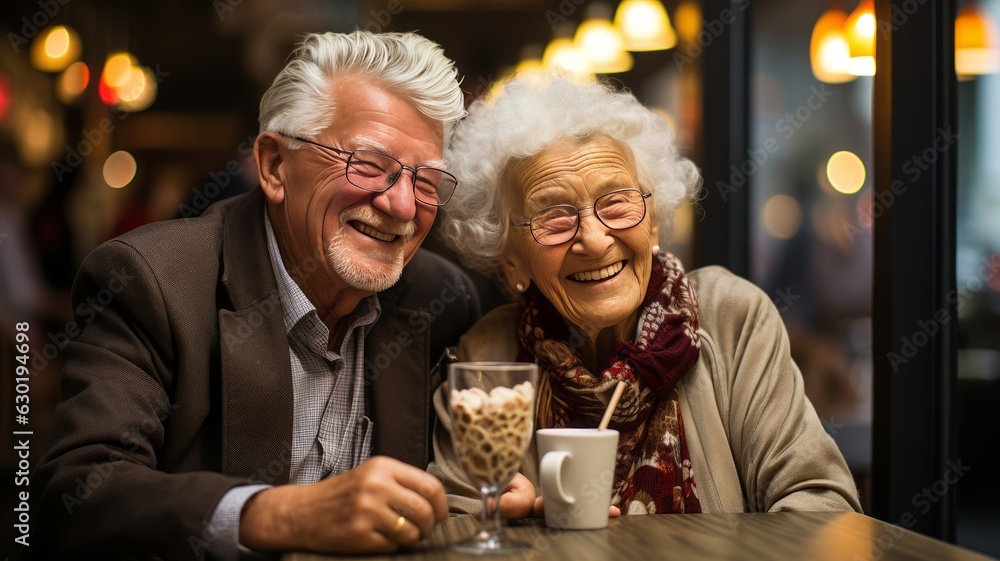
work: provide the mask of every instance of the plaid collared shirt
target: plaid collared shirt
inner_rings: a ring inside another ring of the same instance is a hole
[[[381,313],[377,296],[373,295],[361,301],[352,314],[345,319],[350,323],[338,354],[328,349],[330,331],[320,318],[316,309],[285,269],[269,217],[265,210],[265,222],[269,252],[282,306],[290,354],[294,401],[293,433],[290,470],[290,483],[307,484],[348,471],[368,459],[371,454],[372,421],[365,415],[364,354],[364,339]]]

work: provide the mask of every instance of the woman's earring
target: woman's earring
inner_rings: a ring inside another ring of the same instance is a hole
[[[650,249],[652,249],[652,253],[655,255],[660,253],[661,249],[659,245],[655,245]]]
[[[521,282],[517,282],[515,286],[516,290],[519,292],[523,292],[526,290],[526,286]]]

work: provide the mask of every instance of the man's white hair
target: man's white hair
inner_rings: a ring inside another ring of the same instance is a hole
[[[463,94],[460,90],[454,63],[443,54],[443,49],[435,43],[414,33],[375,33],[359,30],[348,34],[336,33],[308,34],[291,55],[291,60],[281,71],[261,99],[259,114],[260,132],[269,131],[312,139],[332,123],[337,109],[329,91],[332,81],[345,74],[359,75],[370,79],[412,102],[422,114],[442,122],[444,129],[444,143],[448,142],[454,124],[465,115]],[[296,149],[299,143],[290,140],[289,146]]]
[[[470,106],[468,117],[457,126],[451,145],[444,152],[450,170],[459,180],[459,187],[439,218],[439,234],[445,244],[455,250],[465,265],[501,282],[500,265],[507,248],[510,190],[518,187],[509,183],[509,169],[513,163],[537,155],[559,140],[584,141],[603,135],[627,147],[633,156],[640,185],[644,190],[652,192],[662,240],[668,238],[675,213],[681,202],[695,193],[701,181],[697,168],[691,161],[680,156],[673,144],[673,134],[665,120],[640,104],[633,95],[601,83],[577,84],[557,75],[532,73],[502,84],[502,92],[493,97],[479,99]]]

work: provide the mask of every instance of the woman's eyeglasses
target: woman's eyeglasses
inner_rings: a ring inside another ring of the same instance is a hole
[[[412,168],[404,165],[396,159],[384,153],[365,149],[358,149],[351,151],[343,150],[323,145],[313,141],[288,135],[289,138],[316,146],[343,155],[347,155],[346,178],[353,185],[367,191],[381,193],[392,187],[404,170],[411,172],[415,199],[427,205],[442,206],[448,202],[457,188],[458,180],[451,174],[439,169],[428,167]]]
[[[635,189],[623,189],[607,193],[596,199],[593,206],[577,207],[567,204],[551,206],[536,212],[528,222],[511,222],[515,226],[528,226],[533,237],[537,243],[547,246],[560,245],[575,238],[579,229],[581,211],[592,209],[600,222],[610,229],[621,230],[636,226],[644,219],[646,212],[646,201],[653,193],[642,193]]]

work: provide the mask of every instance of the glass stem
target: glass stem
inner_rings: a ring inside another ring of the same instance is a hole
[[[500,537],[501,527],[499,506],[500,492],[499,486],[481,489],[483,500],[483,510],[482,517],[481,534],[497,541]]]

